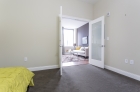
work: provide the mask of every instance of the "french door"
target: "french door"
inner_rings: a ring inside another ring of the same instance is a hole
[[[104,45],[105,47],[104,42],[104,16],[101,17],[90,22],[89,23],[89,63],[95,66],[102,68],[104,68]]]

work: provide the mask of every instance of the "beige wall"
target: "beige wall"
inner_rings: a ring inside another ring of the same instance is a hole
[[[108,42],[107,40],[105,41],[106,45],[105,50],[105,63],[106,65],[114,67],[120,69],[136,74],[140,75],[140,70],[139,72],[140,64],[140,41],[139,43],[140,35],[140,10],[139,12],[140,6],[140,0],[102,0],[97,3],[96,4],[93,9],[94,11],[94,19],[104,15],[106,16],[107,12],[111,12],[111,16],[105,18],[105,32],[106,37],[110,37],[110,39]],[[125,59],[134,60],[135,62],[135,64],[134,65],[126,64],[124,62]],[[125,15],[126,13],[126,17]]]
[[[107,41],[106,39],[105,56],[105,64],[114,67],[133,73],[140,75],[139,67],[140,63],[139,53],[140,51],[140,45],[139,41],[140,37],[140,29],[139,25],[140,23],[139,18],[140,14],[139,10],[140,6],[140,0],[100,0],[93,8],[93,5],[76,0],[0,0],[0,67],[11,66],[19,66],[34,67],[38,66],[57,65],[58,63],[58,26],[58,22],[59,6],[62,5],[63,7],[63,13],[66,15],[84,18],[90,19],[94,19],[107,14],[107,12],[111,12],[111,16],[105,18],[106,25],[105,34],[106,32],[106,37],[109,36],[111,40]],[[131,59],[135,60],[135,64],[133,65],[123,63],[126,58],[130,60]],[[26,62],[22,59],[26,56],[28,57],[28,61]],[[94,11],[94,16],[92,15]]]
[[[58,50],[59,26],[58,20],[59,10],[59,6],[62,5],[63,7],[63,14],[66,15],[84,18],[91,19],[92,19],[93,15],[93,6],[90,4],[82,2],[78,0],[0,0],[0,67],[16,66],[35,67],[40,66],[57,65],[59,64],[58,59]],[[24,60],[24,56],[28,57],[28,61],[26,63]]]

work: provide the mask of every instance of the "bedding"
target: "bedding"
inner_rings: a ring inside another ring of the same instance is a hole
[[[27,91],[27,87],[30,86],[34,86],[33,79],[34,73],[33,73],[26,68],[22,67],[10,67],[8,68],[0,68],[0,92],[25,92]]]

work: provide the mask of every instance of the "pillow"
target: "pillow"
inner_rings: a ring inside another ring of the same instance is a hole
[[[78,46],[77,45],[76,50],[80,50],[80,48],[82,47]]]
[[[81,47],[80,49],[81,51],[85,51],[85,47]]]

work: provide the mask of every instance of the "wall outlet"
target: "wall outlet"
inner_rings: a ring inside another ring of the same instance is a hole
[[[134,60],[130,60],[130,64],[134,64]]]
[[[27,61],[29,59],[26,57],[24,57],[24,61]]]
[[[125,59],[125,63],[128,63],[128,59]]]

